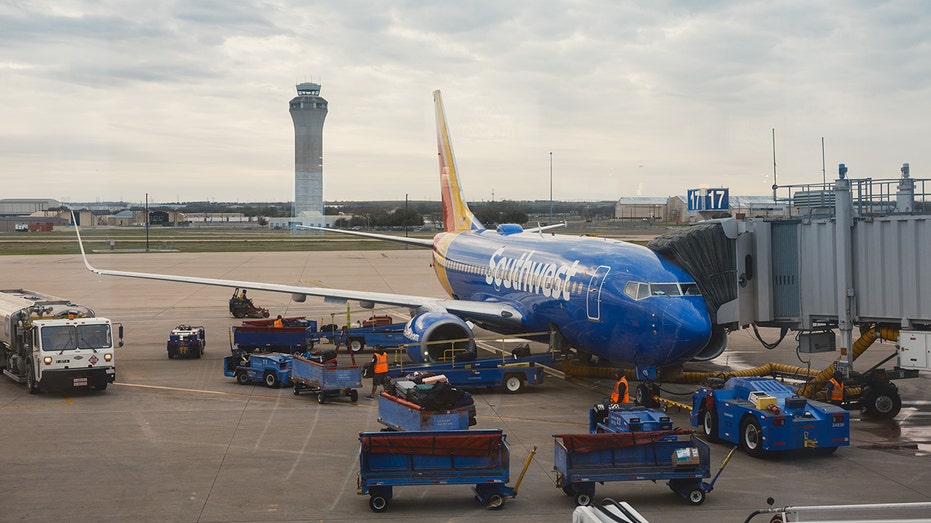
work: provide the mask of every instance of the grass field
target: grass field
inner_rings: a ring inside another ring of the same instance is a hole
[[[357,250],[394,250],[407,248],[402,244],[384,241],[331,234],[322,235],[310,232],[275,231],[263,229],[205,228],[149,228],[148,237],[142,228],[81,228],[85,248],[90,252],[126,252],[153,251],[202,252],[310,251]],[[0,233],[0,255],[76,254],[80,253],[74,229],[37,233]],[[639,229],[619,226],[610,222],[597,224],[579,222],[557,230],[559,234],[588,234],[623,239],[646,245],[650,238],[667,231],[665,226]],[[429,239],[434,235],[428,232],[411,232],[408,236]],[[384,234],[404,236],[403,231],[389,231]]]

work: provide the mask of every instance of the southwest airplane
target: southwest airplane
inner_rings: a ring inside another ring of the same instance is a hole
[[[434,91],[444,230],[431,240],[399,237],[352,231],[339,232],[396,241],[433,249],[434,272],[451,299],[241,281],[98,269],[89,264],[76,226],[85,266],[96,274],[150,279],[290,293],[295,301],[302,302],[312,295],[334,303],[357,301],[367,309],[379,304],[409,308],[412,318],[405,327],[409,356],[416,361],[438,361],[451,344],[472,338],[472,324],[509,336],[552,331],[557,349],[574,348],[582,355],[596,355],[618,366],[633,366],[646,369],[680,364],[687,361],[712,359],[725,350],[726,338],[718,335],[696,283],[683,269],[647,248],[617,240],[543,233],[543,227],[524,231],[520,225],[504,224],[491,231],[482,225],[464,202],[440,92]]]

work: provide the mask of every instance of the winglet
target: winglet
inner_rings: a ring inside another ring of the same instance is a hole
[[[87,259],[85,251],[80,234],[79,227],[73,211],[72,209],[71,214],[72,220],[79,244],[80,251],[83,259],[84,264],[88,270],[95,273],[100,274],[100,271],[99,271],[90,265]]]
[[[468,207],[463,197],[448,127],[440,91],[435,89],[434,96],[436,115],[438,151],[441,185],[442,206],[445,229],[448,233],[469,230],[484,230],[485,228]]]

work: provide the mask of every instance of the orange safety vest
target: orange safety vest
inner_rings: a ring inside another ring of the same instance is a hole
[[[274,322],[273,326],[276,328],[282,328],[284,327],[284,323],[282,319],[276,319]]]
[[[833,387],[830,396],[830,401],[843,401],[844,391],[844,387],[843,383],[837,381],[837,380],[833,378],[829,380]]]
[[[377,374],[383,374],[388,372],[388,362],[387,364],[388,357],[387,353],[376,354],[377,353],[374,355],[375,363],[373,371]]]
[[[629,388],[626,376],[622,376],[616,383],[610,398],[611,403],[629,403]],[[620,386],[623,382],[624,390],[623,397],[621,397],[619,390]]]

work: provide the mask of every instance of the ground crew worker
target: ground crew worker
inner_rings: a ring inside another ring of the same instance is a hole
[[[373,381],[371,393],[367,398],[374,398],[378,386],[383,384],[388,371],[388,356],[385,350],[381,346],[377,345],[374,347],[373,364]]]
[[[277,328],[281,328],[284,327],[284,321],[281,315],[278,315],[276,319],[274,320],[273,327]]]
[[[613,404],[625,404],[629,403],[629,389],[627,380],[623,369],[619,369],[616,374],[617,378],[614,388],[610,397],[610,402]]]
[[[829,402],[836,405],[842,405],[844,398],[844,390],[843,375],[840,371],[835,371],[834,376],[827,382],[826,389],[827,397]]]

